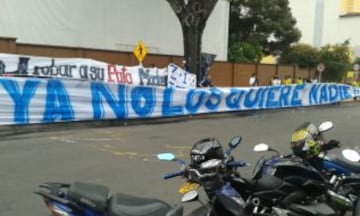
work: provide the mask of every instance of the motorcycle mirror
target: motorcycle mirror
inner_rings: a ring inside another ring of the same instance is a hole
[[[333,123],[330,121],[324,121],[326,122],[322,122],[319,126],[318,129],[320,133],[330,130],[332,127],[333,129]]]
[[[235,137],[234,137],[230,140],[229,145],[232,149],[233,148],[237,147],[238,144],[239,146],[240,142],[241,144],[242,138],[241,136],[237,136]]]
[[[181,202],[189,202],[197,200],[199,196],[199,193],[195,190],[191,190],[193,191],[190,191],[184,194],[182,198],[181,197]]]
[[[359,162],[360,160],[360,155],[357,151],[350,149],[346,149],[342,150],[342,153],[343,157],[353,162]]]
[[[209,160],[204,162],[200,164],[200,168],[203,169],[208,169],[220,167],[221,163],[222,165],[222,160],[218,159],[211,159]]]
[[[160,160],[171,161],[175,160],[176,157],[175,156],[173,153],[161,153],[157,155],[157,158]]]
[[[264,152],[269,150],[270,149],[268,145],[264,143],[260,143],[260,144],[255,145],[253,150],[256,152]]]

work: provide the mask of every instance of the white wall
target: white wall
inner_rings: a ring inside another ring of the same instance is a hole
[[[293,15],[298,20],[298,26],[302,33],[301,42],[307,43],[315,46],[315,40],[316,34],[320,34],[321,45],[341,43],[350,38],[350,46],[353,47],[356,56],[360,56],[360,16],[352,17],[340,17],[341,11],[341,0],[289,0]],[[316,11],[316,2],[323,2],[324,7],[323,10],[323,17],[317,17],[315,13]],[[316,31],[315,24],[320,21],[324,25]]]
[[[354,17],[339,17],[341,11],[340,8],[340,0],[334,0],[331,2],[326,2],[326,11],[325,18],[326,22],[324,24],[324,30],[323,43],[328,44],[341,43],[350,38],[350,44],[354,49],[356,56],[360,56],[360,16]]]
[[[26,43],[105,49],[127,51],[132,51],[138,40],[143,40],[150,53],[177,55],[183,55],[183,44],[181,28],[178,20],[166,0],[25,0],[0,0],[0,37],[16,37],[20,43]],[[203,51],[217,54],[217,60],[227,60],[228,16],[229,4],[227,0],[220,0],[209,19],[203,37]]]
[[[301,33],[302,33],[301,42],[309,44],[313,44],[314,40],[314,35],[315,13],[315,1],[313,0],[289,0],[290,4],[291,11],[293,16],[296,18],[297,22],[296,26],[300,29]]]

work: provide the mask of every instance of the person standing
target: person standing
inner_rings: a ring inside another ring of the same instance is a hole
[[[272,86],[277,86],[281,85],[281,80],[279,76],[278,75],[274,75],[272,81],[271,82]]]
[[[283,85],[291,85],[292,84],[292,80],[290,75],[286,75],[284,80],[283,81]]]
[[[256,73],[253,73],[251,77],[249,79],[249,86],[259,86],[259,83]]]
[[[355,80],[353,80],[351,84],[353,86],[358,88],[360,86],[358,82]],[[357,100],[358,96],[354,96],[353,99],[356,100]]]
[[[200,87],[212,87],[214,86],[212,82],[212,79],[210,74],[207,74],[204,78],[199,84]]]
[[[318,83],[318,80],[316,76],[314,76],[312,80],[311,78],[311,83]]]
[[[190,68],[187,62],[185,61],[187,60],[183,60],[182,62],[182,66],[183,70],[187,71],[185,72],[190,72]]]
[[[297,84],[303,84],[303,78],[302,77],[298,77],[296,83]]]

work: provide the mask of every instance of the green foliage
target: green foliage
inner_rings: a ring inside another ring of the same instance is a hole
[[[300,39],[301,35],[300,31],[295,27],[296,21],[294,17],[292,16],[288,0],[230,0],[230,16],[229,39],[229,49],[234,49],[237,47],[243,47],[234,44],[241,44],[245,43],[252,44],[258,44],[255,49],[261,48],[262,55],[274,54],[277,55],[289,47],[292,43],[296,42]],[[237,57],[231,56],[233,59]],[[236,52],[233,50],[232,54]]]
[[[306,44],[296,44],[285,50],[279,59],[279,63],[284,64],[297,64],[299,67],[304,68],[316,68],[316,67],[319,62],[320,54],[318,49],[310,45]]]
[[[284,64],[296,64],[300,67],[305,67],[315,69],[319,63],[323,63],[325,66],[325,70],[322,74],[322,81],[338,82],[342,80],[347,72],[351,66],[351,51],[347,42],[342,44],[328,45],[324,46],[319,49],[315,48],[310,45],[302,44],[297,44],[292,46],[288,49],[284,51],[279,60],[279,63]]]
[[[326,68],[324,72],[323,73],[323,79],[324,81],[339,82],[342,80],[351,64],[351,52],[349,46],[346,44],[337,44],[335,45],[327,45],[321,48],[320,51],[320,61],[323,62]]]
[[[320,60],[325,61],[338,61],[345,64],[350,64],[351,62],[351,53],[349,48],[347,45],[337,44],[335,45],[327,45],[321,48],[320,51]]]
[[[353,63],[354,64],[360,64],[360,57],[356,57]]]
[[[324,72],[322,74],[322,81],[331,82],[341,82],[345,75],[347,71],[348,66],[345,64],[339,62],[333,61],[327,61],[323,64],[325,64],[326,68]]]
[[[246,63],[256,63],[260,61],[262,57],[262,51],[260,46],[258,45],[253,45],[247,42],[237,42],[233,44],[232,44],[230,48],[229,49],[229,59],[230,61]]]

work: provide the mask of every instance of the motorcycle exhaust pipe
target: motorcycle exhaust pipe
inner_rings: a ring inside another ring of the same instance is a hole
[[[349,199],[345,197],[330,190],[328,190],[327,193],[329,195],[332,202],[341,208],[345,210],[351,210],[353,206],[353,202]]]

